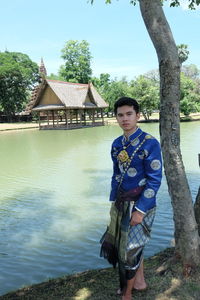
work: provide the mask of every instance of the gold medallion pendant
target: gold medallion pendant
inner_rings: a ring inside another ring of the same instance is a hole
[[[123,163],[129,160],[129,156],[126,150],[122,150],[122,152],[121,150],[117,157],[120,162]]]

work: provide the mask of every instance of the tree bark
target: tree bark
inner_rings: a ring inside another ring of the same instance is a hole
[[[196,197],[196,199],[194,207],[196,221],[198,225],[198,229],[199,235],[200,237],[200,187],[199,185],[198,193]],[[200,168],[200,152],[198,155],[199,166]]]
[[[175,228],[175,237],[176,251],[181,255],[184,265],[195,266],[200,264],[200,241],[198,233],[197,224],[195,220],[191,194],[187,180],[181,154],[180,145],[180,119],[179,115],[180,85],[180,66],[177,48],[171,31],[168,23],[165,17],[160,0],[139,0],[141,13],[148,32],[156,50],[159,64],[160,80],[160,127],[161,145],[163,156],[166,179],[168,184],[168,189],[172,200]]]
[[[198,229],[199,235],[200,237],[200,186],[198,192],[196,199],[194,207],[195,212],[195,216],[197,224],[198,224]]]

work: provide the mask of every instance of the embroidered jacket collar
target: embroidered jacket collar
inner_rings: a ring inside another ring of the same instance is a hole
[[[124,135],[123,134],[122,140],[122,144],[124,145],[128,142],[130,142],[136,138],[140,135],[141,135],[142,131],[138,126],[136,130],[134,133],[128,137],[127,137]]]

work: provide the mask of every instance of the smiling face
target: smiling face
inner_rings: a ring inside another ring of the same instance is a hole
[[[119,125],[123,130],[125,135],[128,136],[132,134],[136,130],[137,126],[137,121],[138,121],[140,117],[140,113],[136,113],[136,112],[133,107],[134,106],[123,105],[125,106],[118,107],[116,117]]]

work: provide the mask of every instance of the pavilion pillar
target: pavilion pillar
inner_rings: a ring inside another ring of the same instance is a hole
[[[104,125],[104,118],[103,113],[103,109],[102,108],[100,109],[101,113],[102,124]]]
[[[84,117],[83,118],[84,122],[84,126],[86,126],[86,110],[84,110]]]
[[[40,116],[40,112],[39,110],[38,117],[39,125],[39,129],[41,129],[41,121]]]
[[[70,115],[70,122],[72,125],[72,119],[73,115],[72,117],[72,111],[71,110],[69,111]]]
[[[59,111],[56,111],[56,115],[57,125],[59,124]]]
[[[66,124],[67,130],[69,126],[68,125],[68,110],[65,110],[65,118],[66,122],[65,122]]]
[[[49,111],[47,109],[47,123],[49,127]]]
[[[94,127],[95,123],[95,110],[92,110],[92,124]]]
[[[82,110],[79,110],[80,121],[80,125],[82,128]]]
[[[53,124],[53,128],[54,126],[54,111],[52,109],[52,114]]]

